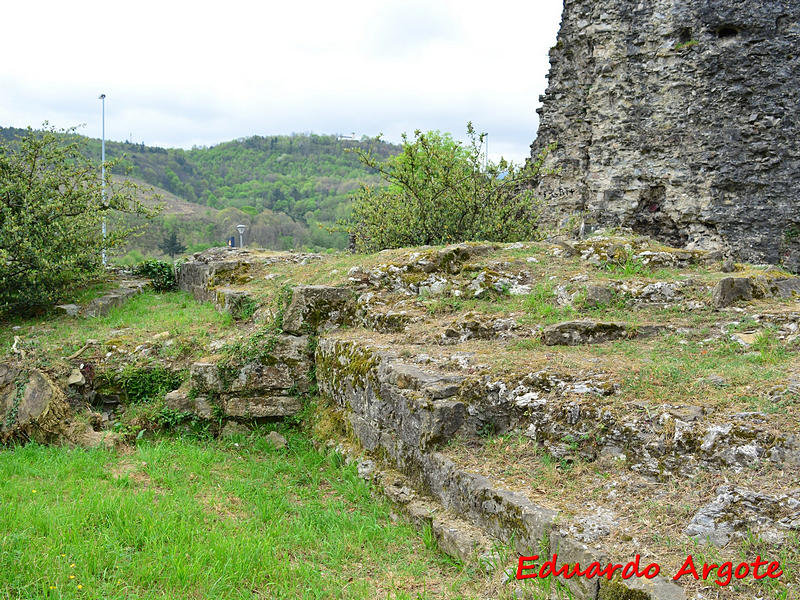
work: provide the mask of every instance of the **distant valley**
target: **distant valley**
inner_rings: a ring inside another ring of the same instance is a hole
[[[305,249],[318,251],[328,248],[344,248],[347,236],[326,229],[349,212],[349,195],[362,182],[377,184],[379,179],[361,164],[355,154],[346,150],[354,148],[371,149],[377,156],[388,157],[400,152],[400,146],[372,140],[340,140],[333,135],[294,134],[287,136],[254,136],[190,150],[149,146],[142,143],[106,141],[106,159],[118,161],[112,173],[115,179],[129,178],[160,195],[165,208],[129,246],[124,261],[132,262],[148,256],[162,256],[158,245],[174,231],[190,252],[225,244],[227,239],[235,234],[235,225],[242,222],[248,226],[246,243],[274,249]],[[100,157],[101,140],[77,135],[89,155]],[[25,130],[13,128],[0,128],[0,138],[11,139]]]

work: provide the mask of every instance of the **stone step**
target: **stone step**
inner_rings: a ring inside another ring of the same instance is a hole
[[[131,298],[140,293],[150,285],[149,280],[124,280],[119,282],[120,287],[104,295],[93,300],[85,305],[68,304],[56,306],[57,311],[67,316],[80,316],[88,318],[98,317],[107,315],[112,308],[121,306]]]

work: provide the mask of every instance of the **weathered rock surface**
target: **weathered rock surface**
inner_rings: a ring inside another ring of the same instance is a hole
[[[415,272],[433,273],[438,272],[450,274],[460,273],[464,263],[474,258],[487,255],[491,250],[498,246],[487,244],[463,243],[448,246],[439,250],[425,251],[413,251],[406,258],[406,263],[410,271]]]
[[[580,255],[582,260],[595,265],[615,265],[623,266],[627,263],[638,263],[645,267],[658,268],[681,268],[697,264],[707,264],[716,260],[715,253],[694,249],[690,250],[654,244],[651,239],[644,237],[637,238],[632,230],[625,228],[625,235],[612,234],[605,230],[599,230],[589,238],[569,243],[561,241],[553,251],[554,256],[570,256],[573,252]],[[572,252],[567,252],[565,248],[570,248]]]
[[[757,535],[769,543],[782,544],[788,534],[800,531],[800,490],[794,490],[793,494],[776,497],[733,486],[729,485],[718,488],[716,498],[697,513],[687,529],[687,533],[701,542],[709,542],[718,546],[724,546],[734,537],[742,538],[748,535]]]
[[[442,335],[442,343],[449,343],[463,342],[472,339],[481,339],[488,340],[508,337],[518,329],[517,321],[512,318],[491,318],[472,312],[456,318]]]
[[[287,442],[284,436],[276,431],[272,431],[266,438],[267,442],[268,442],[276,449],[282,449],[287,446]]]
[[[245,283],[252,278],[248,275],[251,266],[249,253],[245,250],[213,249],[205,252],[196,254],[191,261],[185,263],[178,269],[177,280],[179,289],[192,293],[195,298],[201,301],[216,302],[216,289],[227,285]]]
[[[215,294],[215,307],[220,311],[228,312],[235,319],[240,319],[251,315],[255,310],[254,301],[251,297],[250,293],[246,291],[233,290],[225,288],[219,288]]]
[[[78,316],[80,310],[80,306],[75,304],[66,304],[64,305],[58,305],[55,307],[57,311],[67,316]]]
[[[166,394],[165,399],[166,406],[171,410],[181,413],[186,412],[192,413],[204,419],[212,419],[214,416],[214,406],[206,396],[201,396],[190,394],[186,389],[179,389]]]
[[[115,434],[95,432],[87,423],[77,420],[62,390],[43,372],[37,369],[28,370],[12,364],[0,364],[0,443],[12,440],[26,441],[31,440],[42,443],[92,447],[104,444],[113,445],[115,441]]]
[[[572,346],[601,343],[621,339],[644,338],[651,337],[658,334],[667,328],[663,326],[648,325],[636,327],[630,327],[624,324],[589,321],[573,321],[552,325],[544,328],[542,332],[542,340],[547,345],[565,345]]]
[[[332,328],[351,321],[354,310],[353,302],[354,298],[353,291],[346,287],[315,286],[298,286],[293,289],[292,299],[284,314],[283,325],[283,331],[293,335],[301,335]]]
[[[380,332],[391,332],[402,331],[415,318],[404,310],[397,310],[388,306],[386,302],[373,292],[366,292],[357,297],[354,315],[355,322],[369,329]]]
[[[534,155],[553,141],[559,144],[544,166],[561,168],[557,174],[544,177],[537,191],[560,216],[588,212],[592,222],[625,226],[677,246],[729,249],[748,262],[783,263],[795,272],[800,268],[800,143],[800,123],[792,118],[800,109],[795,83],[800,76],[800,3],[788,0],[765,3],[743,2],[682,2],[659,0],[643,4],[624,0],[577,0],[566,2],[557,44],[550,51],[549,85],[540,110],[538,137],[532,148]]]
[[[800,448],[794,436],[781,436],[763,429],[764,415],[744,412],[728,422],[707,421],[703,408],[665,405],[658,410],[630,407],[621,412],[613,409],[605,397],[614,393],[615,386],[600,374],[578,376],[545,371],[530,374],[520,380],[505,381],[486,376],[475,378],[443,374],[401,362],[392,353],[360,346],[357,342],[323,338],[317,350],[317,375],[321,392],[337,400],[350,416],[353,429],[367,451],[385,444],[389,430],[394,444],[430,451],[456,436],[477,437],[488,427],[498,434],[517,428],[546,448],[555,458],[593,461],[607,454],[621,457],[632,470],[652,477],[690,476],[701,468],[729,468],[741,470],[766,462],[793,468],[800,462]]]
[[[718,308],[726,307],[740,301],[748,301],[753,299],[753,287],[751,281],[745,278],[725,278],[719,282],[714,289],[712,298],[714,306]]]
[[[713,291],[712,301],[715,307],[722,308],[729,306],[741,301],[748,301],[754,298],[775,298],[788,299],[800,297],[800,278],[794,277],[781,277],[769,278],[765,276],[743,278],[725,278],[718,282]]]
[[[594,308],[608,305],[614,300],[615,292],[613,288],[609,286],[595,285],[590,285],[585,288],[583,301],[585,306]]]
[[[242,418],[288,417],[298,414],[302,409],[302,400],[296,396],[264,395],[266,396],[250,396],[244,397],[230,396],[224,397],[224,413],[228,416]]]
[[[633,333],[624,324],[610,323],[600,323],[592,321],[578,321],[574,322],[567,322],[549,326],[542,331],[542,340],[547,345],[567,345],[572,346],[605,342],[633,337]]]

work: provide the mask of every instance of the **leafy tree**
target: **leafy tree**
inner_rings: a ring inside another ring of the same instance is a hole
[[[179,241],[177,235],[177,231],[173,230],[162,242],[159,247],[165,254],[173,258],[177,255],[184,253],[186,250],[186,246]]]
[[[376,188],[363,184],[355,194],[351,218],[338,222],[349,234],[356,251],[371,252],[387,248],[481,240],[507,242],[535,239],[539,236],[539,203],[534,199],[530,190],[539,175],[545,153],[532,163],[519,167],[502,159],[497,163],[487,162],[481,152],[486,134],[477,135],[471,123],[466,127],[471,142],[466,146],[446,134],[435,131],[423,133],[417,129],[411,142],[404,133],[402,153],[383,162],[368,151],[355,150],[363,164],[378,172],[386,185]]]
[[[105,239],[101,236],[101,221],[117,211],[149,217],[156,211],[145,207],[139,199],[137,186],[128,181],[112,184],[110,176],[110,162],[106,166],[107,195],[103,198],[99,165],[87,159],[74,139],[49,127],[39,133],[30,129],[18,139],[9,143],[0,142],[0,314],[11,311],[22,312],[48,305],[62,298],[65,292],[97,276],[101,270],[101,252],[119,248],[134,230],[130,228],[112,228]]]

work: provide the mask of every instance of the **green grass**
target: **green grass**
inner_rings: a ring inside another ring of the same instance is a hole
[[[6,323],[0,329],[0,355],[5,354],[10,350],[15,335],[21,336],[25,349],[35,351],[44,361],[60,356],[68,356],[80,348],[91,338],[102,342],[110,339],[118,341],[120,345],[136,345],[149,341],[153,335],[166,331],[175,339],[174,344],[163,349],[166,358],[175,358],[204,348],[212,333],[233,326],[233,321],[229,314],[216,311],[212,305],[195,301],[190,295],[184,292],[157,293],[145,292],[132,298],[122,306],[114,308],[106,316],[86,319],[79,317],[55,316],[51,315],[32,319],[16,319]],[[13,330],[12,326],[20,326],[19,330]]]
[[[657,340],[649,350],[645,350],[634,342],[622,341],[609,345],[606,351],[630,357],[643,356],[649,359],[646,366],[632,369],[621,388],[624,397],[670,402],[676,397],[676,390],[684,390],[702,399],[704,404],[739,404],[748,409],[773,413],[786,412],[788,403],[775,403],[762,394],[747,394],[748,385],[755,385],[764,389],[786,377],[786,367],[796,354],[787,349],[777,338],[773,330],[765,329],[750,349],[743,348],[737,343],[726,338],[718,339],[706,344],[684,339],[677,335],[665,336]],[[715,388],[703,380],[713,374],[721,375],[728,383],[724,388]]]
[[[82,288],[73,292],[72,296],[68,299],[70,303],[80,304],[86,304],[108,292],[115,288],[115,282],[110,280],[99,280],[89,284]]]
[[[687,40],[689,41],[679,43],[675,45],[675,50],[680,50],[693,47],[699,44],[699,40]]]
[[[301,434],[286,430],[288,449],[274,450],[260,434],[223,441],[199,441],[183,438],[141,442],[131,454],[119,454],[106,450],[71,450],[33,445],[0,451],[0,599],[43,598],[171,599],[178,598],[380,598],[407,599],[475,597],[475,576],[445,557],[406,524],[391,520],[389,503],[373,496],[369,485],[359,478],[353,466],[345,467],[338,454],[319,454]]]

